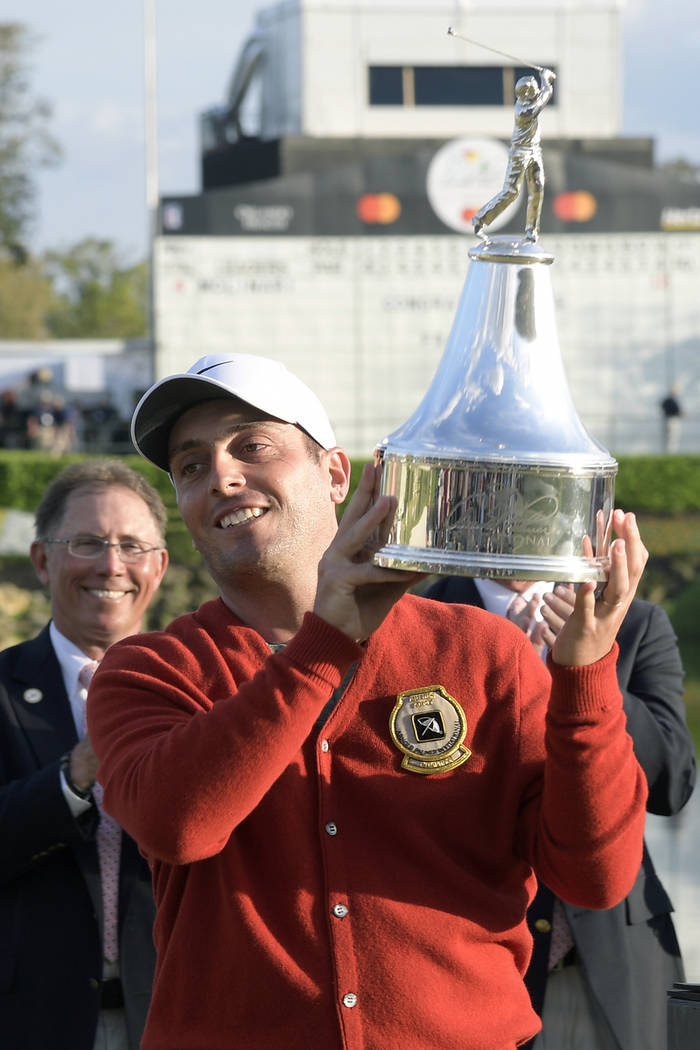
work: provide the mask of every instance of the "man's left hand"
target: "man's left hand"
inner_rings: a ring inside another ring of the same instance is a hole
[[[617,537],[609,547],[610,567],[607,583],[601,597],[595,597],[596,584],[590,581],[579,584],[571,614],[553,639],[551,654],[554,662],[566,666],[582,666],[601,660],[611,649],[622,621],[634,596],[649,554],[642,542],[634,514],[615,509],[611,524]],[[559,619],[565,619],[566,608],[556,605],[557,598],[545,602]],[[592,558],[593,552],[589,538],[584,541],[584,553]],[[552,620],[552,626],[560,626]],[[545,614],[548,623],[551,618]]]

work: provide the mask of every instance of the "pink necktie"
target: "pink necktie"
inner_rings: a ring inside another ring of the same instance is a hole
[[[96,837],[100,867],[104,922],[103,949],[104,957],[109,961],[115,961],[118,957],[118,906],[119,872],[121,841],[121,828],[113,818],[104,811],[102,786],[95,781],[92,790],[100,815]],[[83,665],[78,678],[79,684],[87,691],[94,672],[99,664],[95,661],[88,661]]]
[[[550,970],[560,962],[573,946],[574,942],[569,924],[565,914],[561,900],[555,896],[552,917],[552,926],[548,964]]]

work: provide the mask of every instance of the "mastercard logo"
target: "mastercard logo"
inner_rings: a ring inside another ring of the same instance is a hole
[[[558,194],[553,201],[553,210],[556,217],[562,221],[571,222],[587,222],[595,215],[597,208],[597,202],[594,196],[587,191],[573,191]]]
[[[365,194],[357,201],[356,212],[361,221],[368,224],[390,224],[396,221],[401,212],[401,204],[399,200],[394,194],[386,193],[379,194]]]

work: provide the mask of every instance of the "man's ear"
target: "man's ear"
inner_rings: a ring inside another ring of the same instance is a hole
[[[157,575],[157,587],[159,587],[161,583],[169,562],[169,553],[166,548],[164,548],[157,552],[159,559],[159,563],[156,575]]]
[[[30,557],[37,576],[40,581],[43,585],[47,586],[49,582],[49,577],[47,561],[48,559],[48,548],[47,544],[40,540],[34,540],[30,547]]]
[[[341,448],[337,447],[327,453],[328,458],[327,462],[331,484],[331,500],[336,504],[341,504],[345,499],[349,490],[351,469],[350,461],[346,453]]]

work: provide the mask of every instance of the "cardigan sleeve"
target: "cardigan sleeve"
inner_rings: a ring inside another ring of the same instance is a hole
[[[92,742],[100,762],[98,778],[103,785],[105,807],[139,844],[148,857],[180,865],[218,854],[236,826],[247,817],[298,752],[319,713],[362,649],[342,633],[309,612],[295,638],[280,653],[268,654],[263,642],[263,654],[237,653],[240,684],[234,681],[225,652],[226,639],[195,630],[195,620],[182,637],[169,633],[138,636],[111,647],[92,680],[88,704],[88,723]],[[210,693],[219,694],[212,704]]]
[[[559,896],[573,904],[590,908],[609,908],[620,902],[631,888],[641,864],[647,788],[645,776],[635,757],[615,673],[617,646],[602,661],[583,667],[562,667],[547,661],[553,681],[545,721],[545,762],[528,786],[520,822],[521,846],[539,878]],[[533,719],[541,719],[541,710],[531,717],[527,697],[522,698],[521,746],[526,767],[530,748],[536,745],[538,731]]]

